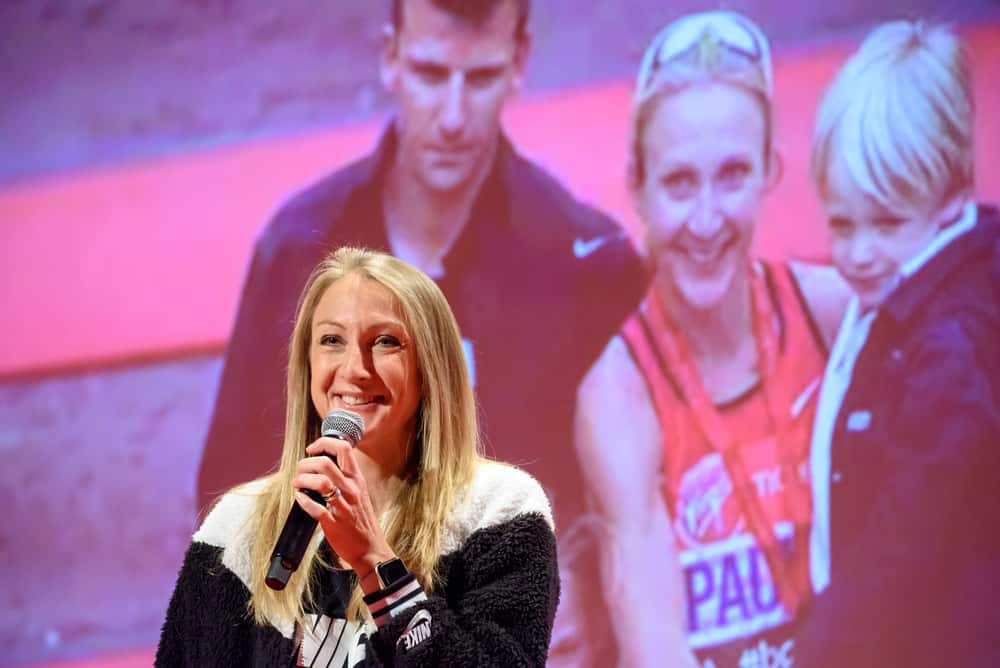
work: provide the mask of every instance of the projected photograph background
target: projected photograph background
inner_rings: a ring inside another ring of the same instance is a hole
[[[278,303],[266,346],[249,346],[226,364],[246,282],[269,219],[301,189],[371,153],[394,117],[395,102],[379,81],[379,52],[390,3],[97,1],[5,2],[0,9],[0,48],[5,95],[0,111],[0,300],[7,313],[0,355],[0,463],[4,520],[0,535],[0,666],[151,666],[171,591],[193,532],[218,493],[271,470],[280,455],[288,315]],[[613,334],[641,357],[627,330],[651,276],[603,283],[621,267],[617,249],[634,244],[643,258],[650,256],[640,197],[628,187],[633,96],[643,51],[663,26],[686,13],[720,8],[703,2],[545,0],[532,3],[529,25],[532,41],[523,88],[503,109],[503,129],[515,150],[553,176],[574,197],[611,218],[620,231],[606,240],[578,239],[565,257],[592,263],[576,294],[549,293],[545,272],[564,271],[558,260],[532,252],[533,225],[544,237],[546,218],[523,219],[516,246],[476,248],[475,288],[440,281],[458,318],[481,406],[485,452],[533,473],[553,502],[564,579],[550,653],[550,665],[603,665],[642,658],[639,648],[623,650],[615,627],[630,627],[629,615],[606,590],[609,530],[592,488],[604,480],[579,457],[620,458],[634,452],[629,425],[587,426],[601,437],[582,444],[577,392]],[[781,171],[757,209],[749,255],[779,265],[787,260],[831,264],[829,223],[810,179],[810,154],[818,104],[837,71],[873,27],[896,18],[922,18],[951,24],[969,50],[975,100],[975,197],[993,203],[1000,192],[1000,128],[992,116],[1000,100],[1000,5],[990,0],[974,0],[946,8],[922,0],[815,7],[784,1],[726,4],[758,24],[770,43],[773,66],[773,140]],[[696,602],[676,614],[702,665],[773,666],[785,639],[761,635],[771,623],[748,606],[772,609],[776,590],[753,574],[766,555],[753,556],[729,582],[723,556],[701,571],[694,552],[679,549],[680,581]],[[231,410],[254,413],[237,426],[257,439],[251,444],[228,423],[211,424],[221,380],[229,373]],[[635,473],[635,490],[681,487],[693,477],[656,464]],[[843,308],[831,315],[831,337],[805,327],[795,335],[816,339],[815,390]],[[304,258],[275,293],[296,295],[317,258],[315,247]],[[709,651],[729,633],[754,638],[721,664]],[[503,306],[520,291],[549,299],[513,312]],[[358,232],[340,242],[364,242],[379,220],[357,220]],[[679,546],[699,543],[677,533],[698,524],[670,518]],[[538,322],[566,322],[562,331],[539,331]],[[750,627],[717,622],[753,616]],[[773,288],[797,299],[793,282]]]

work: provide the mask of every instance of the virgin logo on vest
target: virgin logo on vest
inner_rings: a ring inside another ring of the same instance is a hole
[[[733,486],[721,456],[716,452],[703,457],[685,472],[679,486],[675,519],[675,530],[684,544],[692,547],[715,542],[742,531],[745,525],[738,503],[733,496]]]

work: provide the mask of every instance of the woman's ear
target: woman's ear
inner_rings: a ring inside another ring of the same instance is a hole
[[[769,191],[775,188],[780,182],[784,173],[784,162],[782,154],[776,149],[771,149],[766,165],[765,182],[765,190]]]
[[[640,224],[639,233],[634,238],[639,253],[642,258],[647,272],[652,273],[648,236],[649,232],[649,227],[646,223],[645,201],[643,189],[642,171],[633,157],[628,162],[626,170],[626,187]]]
[[[397,81],[399,74],[399,36],[392,24],[387,23],[383,26],[379,68],[380,78],[384,89],[391,94],[395,91]]]
[[[642,180],[641,169],[636,158],[633,156],[628,160],[626,168],[625,181],[626,189],[637,214],[641,217],[643,215],[642,192]]]

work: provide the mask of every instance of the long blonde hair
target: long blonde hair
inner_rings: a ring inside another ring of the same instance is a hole
[[[251,549],[251,612],[258,623],[281,620],[303,621],[305,603],[313,601],[315,584],[326,565],[317,556],[319,541],[313,540],[299,568],[283,591],[274,591],[264,584],[271,552],[294,501],[291,479],[307,445],[320,436],[321,417],[316,414],[310,396],[309,351],[314,310],[330,285],[349,274],[357,274],[380,283],[394,294],[400,305],[415,348],[421,376],[421,399],[408,470],[389,508],[381,519],[388,543],[426,589],[432,589],[440,553],[441,534],[455,499],[471,481],[480,450],[474,395],[464,357],[458,326],[443,294],[430,277],[389,254],[344,246],[331,254],[314,269],[301,296],[290,344],[288,369],[286,427],[279,471],[266,477],[253,514],[255,540]],[[348,610],[348,619],[363,620],[369,615],[361,600],[360,588],[356,586]]]

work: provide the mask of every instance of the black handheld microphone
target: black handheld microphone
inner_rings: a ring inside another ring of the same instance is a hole
[[[317,523],[298,503],[294,502],[282,531],[272,552],[270,565],[265,581],[266,585],[275,590],[284,589],[292,573],[298,568],[314,532]],[[321,430],[322,435],[346,441],[354,448],[362,438],[364,430],[364,422],[361,416],[348,410],[334,409],[323,419]],[[323,496],[314,490],[301,490],[318,503],[326,505]]]

